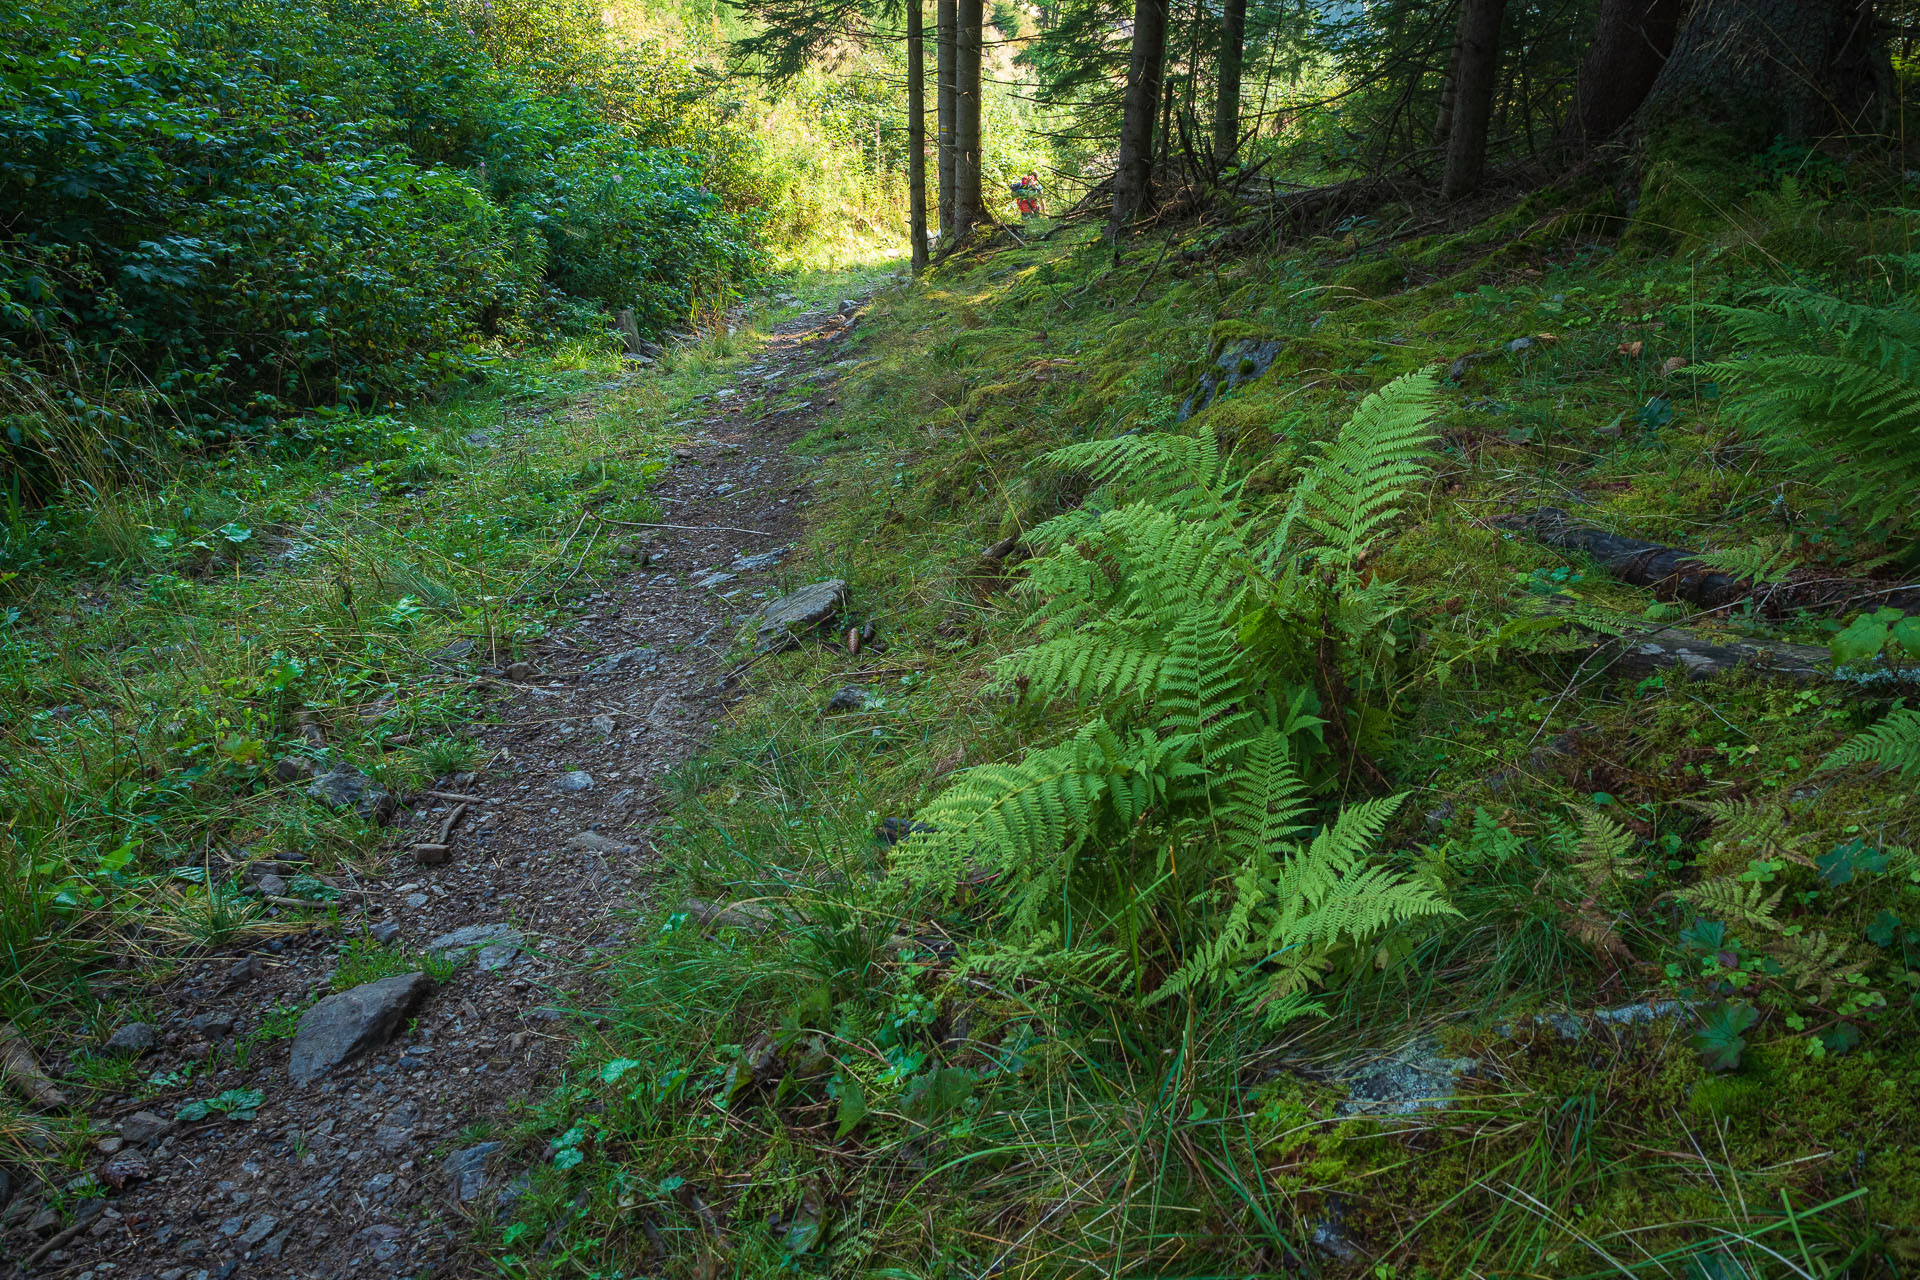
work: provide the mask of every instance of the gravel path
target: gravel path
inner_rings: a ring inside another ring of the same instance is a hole
[[[816,581],[795,549],[809,486],[796,480],[786,449],[832,401],[831,374],[850,320],[821,312],[778,326],[753,365],[702,406],[707,415],[652,488],[668,528],[626,528],[635,567],[625,578],[596,584],[591,613],[498,677],[497,722],[481,732],[483,770],[442,781],[445,794],[474,800],[416,797],[398,815],[382,873],[342,884],[345,930],[462,960],[445,984],[396,977],[314,1007],[296,1039],[266,1039],[238,1066],[198,1078],[162,1098],[101,1108],[98,1177],[125,1189],[82,1205],[65,1229],[35,1196],[19,1195],[8,1205],[0,1251],[23,1274],[126,1280],[225,1280],[229,1277],[389,1277],[491,1273],[489,1264],[463,1255],[473,1218],[499,1211],[538,1152],[514,1151],[506,1140],[512,1103],[542,1095],[579,1043],[567,1009],[590,999],[594,958],[619,943],[660,872],[651,833],[669,818],[661,777],[708,740],[729,699],[724,658],[740,628],[769,603]],[[259,1027],[273,1010],[328,991],[339,935],[316,932],[187,964],[165,991],[142,1073],[182,1066]],[[173,1119],[183,1102],[238,1088],[265,1095],[253,1118]],[[421,865],[407,847],[432,842],[462,803],[442,864]],[[756,417],[761,399],[805,387],[801,409]],[[257,878],[298,869],[260,864]]]

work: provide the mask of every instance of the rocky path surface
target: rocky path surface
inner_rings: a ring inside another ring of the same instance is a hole
[[[779,325],[754,362],[680,427],[692,437],[649,491],[663,507],[662,528],[630,528],[634,570],[590,595],[591,613],[553,636],[526,661],[493,674],[503,694],[494,723],[480,731],[482,769],[449,779],[399,812],[384,872],[343,884],[343,933],[459,963],[446,981],[404,972],[329,997],[306,1012],[293,1039],[259,1034],[331,988],[341,934],[316,931],[190,963],[161,995],[162,1015],[119,1032],[144,1075],[210,1063],[161,1097],[102,1107],[96,1176],[115,1193],[81,1200],[66,1223],[39,1197],[14,1196],[1,1227],[16,1274],[124,1280],[227,1280],[231,1277],[386,1277],[491,1274],[491,1266],[465,1254],[471,1219],[500,1211],[538,1151],[515,1151],[507,1138],[510,1105],[549,1088],[579,1042],[566,1009],[588,998],[595,957],[618,944],[659,870],[651,832],[669,817],[662,776],[703,744],[725,711],[725,656],[742,628],[780,601],[831,608],[836,595],[795,559],[805,494],[786,451],[832,401],[833,364],[853,323],[846,306]],[[210,1098],[245,1104],[259,1094],[258,1108],[178,1118],[182,1104]],[[270,893],[303,868],[264,861],[250,872]],[[421,864],[408,846],[435,843],[452,817],[444,863]],[[767,400],[798,392],[799,407],[771,412]]]

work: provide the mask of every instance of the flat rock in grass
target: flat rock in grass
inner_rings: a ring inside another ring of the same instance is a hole
[[[759,615],[757,647],[763,653],[777,652],[797,645],[799,635],[819,627],[834,618],[846,604],[849,594],[848,584],[843,579],[831,579],[806,586],[765,606]]]
[[[427,953],[461,959],[468,953],[478,952],[478,967],[484,971],[494,971],[503,968],[519,955],[524,943],[524,936],[510,925],[503,923],[463,926],[431,940],[426,947]]]
[[[154,1028],[150,1024],[139,1022],[125,1024],[116,1029],[104,1044],[107,1051],[118,1053],[125,1053],[137,1056],[147,1053],[154,1047],[156,1037]]]
[[[392,815],[396,805],[393,797],[364,774],[350,767],[338,766],[316,777],[306,790],[309,796],[337,810],[350,810],[379,825],[385,825]]]
[[[874,701],[873,693],[865,687],[857,685],[849,685],[841,688],[833,694],[826,705],[826,712],[865,711]]]
[[[727,567],[734,573],[759,571],[776,567],[781,561],[786,553],[785,547],[751,555],[737,555]]]
[[[339,1065],[386,1042],[433,989],[435,983],[422,971],[384,978],[323,999],[306,1011],[300,1020],[291,1051],[289,1071],[294,1081],[305,1082],[317,1079]]]
[[[1340,1073],[1349,1087],[1349,1096],[1336,1108],[1340,1115],[1404,1116],[1447,1107],[1453,1099],[1457,1081],[1477,1067],[1476,1059],[1445,1056],[1437,1039],[1428,1035],[1411,1041],[1386,1056],[1359,1063]]]

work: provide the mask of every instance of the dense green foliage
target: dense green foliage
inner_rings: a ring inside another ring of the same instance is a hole
[[[29,454],[55,446],[65,418],[105,416],[110,438],[135,434],[130,417],[156,418],[182,439],[219,441],[257,433],[307,409],[361,407],[428,394],[480,366],[496,339],[588,323],[584,304],[633,309],[650,332],[685,322],[699,292],[720,301],[758,266],[750,212],[705,189],[700,156],[658,145],[618,117],[625,63],[614,57],[592,83],[543,84],[537,68],[503,64],[452,13],[352,0],[297,5],[72,7],[9,0],[0,104],[0,368],[23,409],[6,423],[11,449]],[[643,96],[636,68],[624,93]]]

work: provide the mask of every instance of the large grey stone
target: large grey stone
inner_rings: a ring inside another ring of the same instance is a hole
[[[1242,384],[1258,379],[1265,374],[1284,347],[1283,341],[1269,339],[1241,339],[1225,342],[1213,365],[1205,372],[1195,390],[1180,407],[1176,420],[1184,421]]]
[[[368,820],[383,826],[391,818],[396,803],[393,797],[364,774],[347,766],[337,766],[318,777],[306,788],[309,796],[339,810],[352,810]]]
[[[340,1064],[385,1042],[433,989],[433,981],[421,971],[381,979],[329,997],[312,1006],[301,1018],[291,1051],[289,1071],[294,1080],[304,1082],[318,1078]]]
[[[759,615],[757,648],[763,652],[776,652],[796,645],[800,634],[819,627],[837,615],[847,602],[849,594],[848,584],[839,578],[809,585],[769,603]]]

